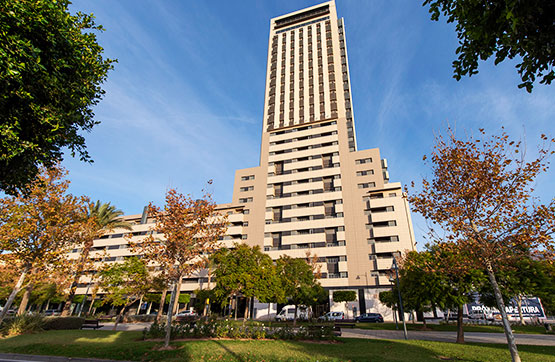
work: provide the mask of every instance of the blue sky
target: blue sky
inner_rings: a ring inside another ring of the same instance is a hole
[[[208,179],[213,179],[212,191],[217,202],[230,202],[235,170],[258,165],[259,157],[269,23],[269,18],[319,3],[314,1],[194,1],[81,0],[73,2],[72,9],[94,14],[106,30],[98,36],[107,57],[119,59],[105,84],[106,98],[95,108],[96,118],[102,123],[86,136],[89,151],[95,162],[87,165],[68,156],[63,164],[70,172],[71,192],[114,204],[128,214],[140,213],[149,200],[162,205],[166,188],[173,187],[184,193],[199,194]],[[481,126],[490,132],[499,132],[503,125],[513,137],[526,139],[530,156],[534,154],[541,132],[555,137],[555,86],[536,85],[531,95],[516,87],[519,79],[512,61],[494,67],[491,61],[480,64],[478,75],[457,82],[452,77],[451,63],[455,58],[457,42],[453,24],[430,21],[428,11],[415,1],[356,0],[337,0],[338,15],[345,18],[355,121],[359,149],[379,147],[383,157],[388,158],[391,181],[409,184],[428,174],[421,156],[430,153],[435,134],[444,131],[448,123],[461,135],[476,133]],[[555,171],[551,170],[536,181],[538,194],[544,203],[554,196]],[[427,224],[413,212],[413,219],[419,247]]]

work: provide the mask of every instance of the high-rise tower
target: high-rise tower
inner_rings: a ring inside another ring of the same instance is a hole
[[[275,259],[284,253],[293,257],[306,257],[307,250],[322,263],[322,285],[330,289],[349,288],[366,289],[366,300],[382,286],[391,286],[385,272],[391,268],[393,253],[415,249],[409,210],[399,183],[390,183],[386,160],[380,157],[379,149],[357,150],[344,24],[343,19],[337,19],[335,3],[331,1],[271,19],[270,29],[260,166],[236,171],[233,204],[244,205],[245,221],[242,237],[243,241],[251,245],[259,245]]]
[[[409,209],[399,183],[389,183],[386,159],[381,159],[379,149],[357,150],[353,114],[344,24],[342,19],[337,19],[335,3],[331,1],[271,19],[261,149],[260,166],[236,171],[232,203],[219,205],[218,212],[229,214],[229,225],[223,245],[231,246],[235,241],[258,245],[274,259],[284,254],[299,258],[307,258],[307,252],[317,257],[321,267],[321,284],[328,289],[358,289],[359,310],[387,313],[375,300],[379,291],[391,286],[387,273],[391,268],[393,254],[415,249]],[[119,262],[135,253],[129,246],[129,234],[136,243],[153,230],[153,221],[144,213],[124,217],[133,224],[133,231],[115,230],[94,241],[91,256],[99,263]],[[183,278],[182,291],[191,292],[200,288],[213,287],[213,281],[208,285],[207,270]],[[84,276],[77,293],[85,294],[93,282]],[[79,258],[80,249],[74,249],[70,257]]]

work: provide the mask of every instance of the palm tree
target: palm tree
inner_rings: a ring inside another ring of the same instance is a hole
[[[109,203],[102,203],[98,201],[95,203],[90,203],[86,212],[83,218],[83,223],[84,227],[78,236],[83,242],[83,247],[77,265],[77,267],[64,308],[62,312],[62,316],[69,316],[70,307],[86,263],[89,257],[90,251],[93,245],[93,241],[97,238],[108,232],[112,231],[117,228],[129,230],[132,230],[131,223],[121,219],[123,212]]]

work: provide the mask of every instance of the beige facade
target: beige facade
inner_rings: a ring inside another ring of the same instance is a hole
[[[381,158],[379,149],[357,150],[344,24],[343,20],[337,18],[335,3],[331,1],[271,19],[269,39],[262,140],[259,166],[236,171],[232,204],[220,205],[220,211],[230,214],[230,226],[224,241],[228,245],[234,242],[244,242],[250,245],[258,245],[275,260],[282,254],[306,259],[307,252],[318,257],[322,270],[321,284],[328,289],[357,288],[362,295],[376,295],[376,291],[391,285],[386,273],[391,267],[393,254],[415,249],[409,209],[400,184],[389,182],[386,160]],[[95,249],[109,254],[107,261],[116,261],[130,254],[121,231],[95,241]],[[132,233],[138,238],[152,226],[138,214],[126,219],[137,222]],[[205,272],[185,280],[183,290],[193,291],[205,282]]]
[[[319,258],[322,268],[321,285],[330,288],[376,287],[391,285],[385,273],[391,268],[393,253],[414,249],[414,239],[408,206],[399,183],[389,183],[386,159],[381,159],[379,149],[357,150],[352,107],[350,81],[343,19],[337,19],[335,3],[331,1],[271,19],[260,166],[237,171],[235,179],[233,203],[243,205],[248,212],[245,216],[248,226],[244,230],[247,244],[258,245],[274,258],[284,254],[296,257],[306,257],[307,251]]]

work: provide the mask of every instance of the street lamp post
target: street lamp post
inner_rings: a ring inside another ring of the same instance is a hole
[[[403,324],[404,333],[404,337],[406,341],[407,339],[407,332],[405,319],[404,314],[402,299],[401,295],[399,282],[398,267],[395,256],[393,256],[393,267],[395,270],[396,279],[396,283],[398,291],[399,303],[399,307]]]

